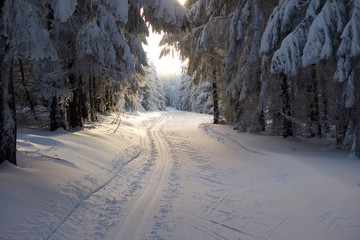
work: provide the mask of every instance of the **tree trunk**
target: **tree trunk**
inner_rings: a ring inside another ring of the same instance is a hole
[[[345,104],[343,96],[344,87],[344,83],[336,83],[335,85],[336,91],[335,89],[336,99],[336,107],[335,105],[336,110],[335,115],[336,135],[336,143],[339,147],[343,144],[348,126],[350,117],[349,116],[350,110],[345,108]]]
[[[78,80],[81,81],[80,89],[79,94],[80,92],[81,111],[81,115],[82,119],[88,119],[89,115],[88,103],[86,93],[86,88],[85,79],[83,76],[82,78]]]
[[[6,160],[10,162],[15,165],[17,164],[16,157],[16,148],[17,128],[16,119],[15,96],[14,90],[13,67],[12,58],[7,45],[6,47],[5,39],[0,39],[0,85],[1,83],[0,90],[0,163]]]
[[[113,108],[112,110],[112,106],[113,102],[112,104],[111,88],[111,83],[108,83],[108,84],[105,89],[105,108],[106,112],[112,112]]]
[[[90,107],[90,117],[93,122],[97,121],[96,110],[95,101],[95,77],[90,77],[89,82],[89,89]]]
[[[282,120],[283,126],[283,137],[285,138],[289,136],[293,136],[293,131],[291,118],[292,114],[291,115],[290,97],[288,91],[288,85],[287,78],[286,74],[280,73],[281,79],[281,90],[282,108],[283,116]]]
[[[102,94],[99,93],[99,89],[97,88],[100,87],[96,85],[96,82],[94,78],[94,83],[93,87],[94,93],[94,105],[96,113],[98,113],[103,112],[102,105]],[[102,81],[102,79],[99,80]]]
[[[265,116],[264,111],[261,111],[259,115],[258,122],[259,120],[259,129],[260,131],[264,131],[266,130],[265,127]]]
[[[323,99],[322,103],[323,107],[322,112],[323,118],[322,116],[322,121],[324,125],[324,131],[326,134],[330,132],[330,128],[328,120],[329,116],[328,104],[328,100],[326,95],[323,91],[322,95],[323,93]]]
[[[217,85],[216,83],[212,83],[212,89],[213,99],[214,115],[214,124],[218,124],[219,122],[219,117],[218,100],[218,96]]]
[[[353,81],[354,85],[354,95],[355,100],[354,105],[354,109],[352,117],[354,125],[354,129],[355,153],[356,158],[360,158],[360,107],[360,95],[359,91],[360,85],[360,67],[359,60],[360,62],[360,57],[358,57],[353,61],[357,63],[354,67],[353,71],[354,71]]]
[[[68,117],[69,125],[72,129],[78,126],[82,126],[81,110],[80,95],[81,84],[78,77],[74,75],[76,74],[71,73],[68,77],[69,78],[69,82],[71,86],[73,89],[73,97],[71,102],[69,102],[68,113]]]
[[[265,116],[264,111],[266,104],[266,98],[268,89],[269,79],[269,72],[270,60],[269,56],[265,55],[264,55],[262,59],[261,73],[260,78],[258,84],[258,91],[259,95],[258,96],[258,100],[257,109],[256,109],[254,121],[258,121],[259,130],[261,131],[265,131],[266,127]]]
[[[26,84],[24,70],[22,61],[19,57],[18,61],[19,61],[20,70],[22,79],[22,84],[24,88],[24,93],[27,101],[28,101],[31,112],[32,118],[36,120],[37,119],[36,110],[35,112],[35,107],[32,100]]]
[[[312,138],[316,135],[321,138],[322,134],[322,132],[320,120],[320,106],[319,99],[318,80],[316,70],[316,66],[312,64],[311,69],[312,82],[311,89],[311,100],[312,102],[310,110],[311,131]]]
[[[66,128],[63,109],[61,107],[58,103],[58,98],[55,94],[55,96],[52,96],[50,106],[50,131],[54,131],[59,128],[67,129]]]
[[[0,163],[6,160],[15,165],[17,164],[16,157],[16,140],[17,136],[16,113],[15,103],[14,82],[12,74],[13,72],[12,56],[10,52],[10,48],[6,42],[8,40],[0,34]],[[4,1],[0,1],[0,20],[2,17],[2,13]]]
[[[314,130],[313,128],[314,114],[313,110],[314,106],[313,91],[313,85],[311,84],[309,84],[306,89],[307,101],[307,116],[306,133],[307,137],[311,137],[311,138],[315,136]]]
[[[314,124],[315,122],[317,136],[320,138],[322,138],[322,128],[320,118],[320,106],[319,93],[317,80],[316,79],[313,86],[314,88],[314,101],[315,105],[314,108]]]

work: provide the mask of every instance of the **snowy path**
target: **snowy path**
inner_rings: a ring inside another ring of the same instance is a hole
[[[205,121],[195,114],[191,119],[191,114],[173,111],[148,119],[142,153],[124,168],[109,184],[86,200],[58,230],[52,239],[163,239],[355,239],[356,230],[360,235],[360,200],[360,188],[344,185],[330,178],[323,176],[302,163],[283,156],[278,156],[249,147],[227,134],[217,130],[211,125],[198,125],[196,121]]]
[[[360,170],[360,163],[356,160],[346,159],[339,153],[311,153],[311,147],[298,142],[285,142],[276,138],[247,134],[238,134],[228,126],[216,126],[209,124],[211,116],[169,110],[168,112],[142,113],[137,117],[143,120],[135,122],[132,132],[134,147],[129,149],[128,159],[108,175],[106,179],[95,187],[58,221],[46,235],[48,239],[115,239],[119,240],[148,239],[280,239],[353,240],[360,239],[360,178],[357,174]],[[315,161],[342,161],[335,167],[346,169],[347,175],[338,174],[335,170],[330,174],[326,173],[329,168],[319,169],[308,163],[310,157]],[[14,239],[32,239],[24,235]],[[124,138],[132,136],[120,132]],[[282,154],[278,153],[281,148],[285,149]],[[44,238],[33,235],[33,239]],[[123,150],[125,146],[118,146]]]

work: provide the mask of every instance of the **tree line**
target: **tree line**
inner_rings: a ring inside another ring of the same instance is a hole
[[[145,84],[146,74],[154,75],[152,68],[147,68],[147,58],[142,46],[149,33],[149,23],[155,32],[177,32],[183,25],[186,13],[184,8],[175,0],[59,0],[0,0],[0,80],[1,84],[0,95],[0,162],[7,160],[16,165],[16,134],[17,128],[16,107],[23,102],[29,107],[33,119],[37,119],[35,108],[39,101],[48,110],[50,119],[48,125],[51,131],[61,128],[82,126],[84,119],[96,121],[98,113],[119,109],[119,103],[129,108],[135,108],[139,94],[145,99],[150,91],[157,92],[156,79]],[[156,100],[160,108],[164,108],[164,100],[160,93]],[[154,109],[154,104],[144,103],[142,107],[146,109]]]
[[[181,33],[166,35],[162,41],[164,55],[174,48],[180,51],[182,59],[189,59],[186,72],[192,79],[190,86],[196,86],[211,83],[211,97],[213,104],[214,122],[223,121],[234,124],[236,130],[252,132],[266,131],[271,134],[284,136],[323,137],[334,138],[339,147],[344,146],[360,158],[360,7],[360,0],[213,0],[189,0],[184,4],[187,10],[186,27]]]

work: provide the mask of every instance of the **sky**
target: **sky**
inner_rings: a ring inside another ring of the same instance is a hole
[[[154,33],[150,30],[150,34],[148,38],[147,39],[148,45],[144,45],[144,49],[150,62],[153,62],[156,67],[157,73],[160,78],[165,77],[169,77],[176,76],[181,74],[181,68],[182,64],[177,53],[174,56],[174,58],[172,58],[171,54],[168,55],[159,59],[160,54],[162,47],[158,46],[160,41],[162,37],[162,35]],[[185,0],[177,0],[182,4],[184,4]]]

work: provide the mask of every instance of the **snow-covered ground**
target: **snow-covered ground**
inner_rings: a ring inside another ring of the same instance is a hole
[[[344,155],[326,141],[299,139],[289,139],[251,134],[239,134],[226,125],[211,125],[211,116],[178,111],[169,108],[169,111],[140,113],[121,118],[120,127],[116,130],[119,121],[113,121],[115,116],[106,117],[99,123],[88,126],[85,130],[70,132],[59,130],[54,133],[32,129],[20,129],[18,136],[18,152],[19,166],[15,167],[6,162],[0,165],[0,239],[119,239],[123,240],[140,239],[213,239],[356,240],[360,239],[360,161]]]

